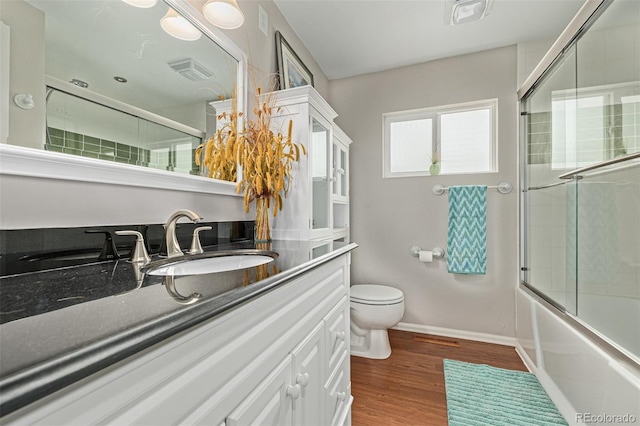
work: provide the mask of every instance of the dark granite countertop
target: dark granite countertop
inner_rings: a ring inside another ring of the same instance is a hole
[[[297,276],[355,248],[356,244],[327,241],[274,241],[269,248],[279,254],[279,258],[260,269],[255,267],[242,270],[175,278],[176,289],[182,294],[200,293],[204,297],[191,305],[181,304],[168,292],[161,277],[144,276],[129,262],[122,260],[101,262],[4,277],[0,278],[0,415],[4,415],[184,330],[287,282]],[[256,248],[251,240],[205,248],[205,251]]]

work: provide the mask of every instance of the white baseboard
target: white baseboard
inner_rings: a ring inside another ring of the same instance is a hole
[[[478,341],[487,343],[498,344],[507,346],[516,347],[517,341],[515,337],[503,336],[469,331],[430,326],[400,322],[393,329],[404,331],[450,337],[468,340]]]

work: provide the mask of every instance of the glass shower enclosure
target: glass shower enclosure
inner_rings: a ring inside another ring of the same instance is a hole
[[[604,2],[578,34],[521,100],[522,170],[521,182],[522,196],[521,281],[530,289],[595,333],[613,348],[636,362],[640,361],[640,2],[616,0]]]

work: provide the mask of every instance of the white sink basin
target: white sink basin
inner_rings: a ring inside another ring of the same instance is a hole
[[[215,252],[198,255],[181,257],[161,260],[150,264],[144,267],[144,272],[149,275],[156,276],[179,276],[198,275],[237,270],[258,266],[274,261],[278,254],[274,252],[253,250],[245,250],[238,252]]]

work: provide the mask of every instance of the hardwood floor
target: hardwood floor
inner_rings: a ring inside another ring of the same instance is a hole
[[[443,366],[442,362],[445,358],[515,370],[528,371],[512,347],[445,337],[427,335],[393,330],[389,330],[392,353],[391,357],[385,360],[374,360],[351,356],[352,393],[354,400],[352,408],[352,426],[370,426],[447,425],[447,412]]]

